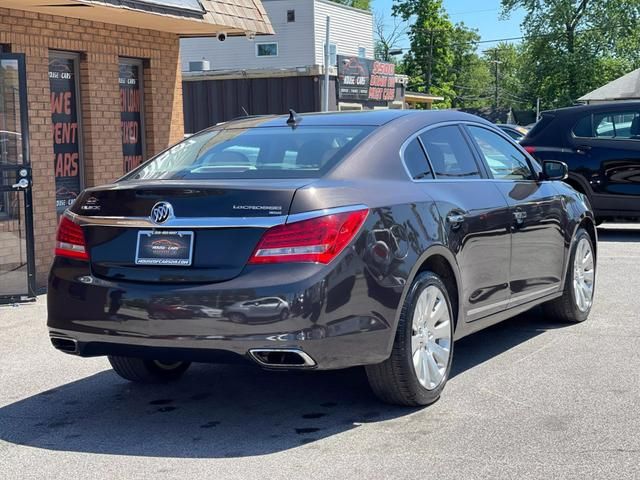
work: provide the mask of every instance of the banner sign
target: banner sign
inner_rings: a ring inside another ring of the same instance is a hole
[[[80,132],[78,122],[78,100],[76,94],[76,75],[74,59],[70,58],[51,56],[49,63],[49,74],[51,101],[51,109],[53,140],[56,199],[56,210],[58,214],[62,214],[66,208],[72,204],[81,191],[80,160]]]
[[[128,172],[140,165],[143,160],[143,134],[141,100],[141,69],[139,65],[130,63],[121,62],[119,68],[119,78],[121,105],[121,119],[122,139],[123,161],[123,172]]]
[[[338,65],[338,100],[348,100],[360,102],[373,101],[393,101],[395,97],[395,65],[391,63],[386,63],[364,58],[338,55],[337,59]]]

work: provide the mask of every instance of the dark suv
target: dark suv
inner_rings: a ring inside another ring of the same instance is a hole
[[[544,112],[540,120],[521,142],[525,149],[539,160],[559,160],[568,164],[570,172],[567,183],[588,196],[598,221],[616,218],[640,219],[640,102],[618,102],[565,108]]]

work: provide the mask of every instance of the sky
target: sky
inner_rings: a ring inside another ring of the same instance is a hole
[[[509,18],[504,20],[500,19],[500,0],[444,0],[444,6],[453,22],[464,22],[467,26],[478,30],[482,40],[490,40],[515,37],[521,36],[520,25],[524,16],[524,12],[519,10],[511,14]],[[373,0],[372,5],[375,12],[382,15],[387,19],[391,19],[391,7],[394,0]],[[492,47],[495,43],[484,43],[479,45],[479,49],[483,50]],[[404,41],[403,47],[408,47],[408,40]]]

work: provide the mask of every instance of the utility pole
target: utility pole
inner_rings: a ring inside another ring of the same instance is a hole
[[[536,103],[536,122],[539,120],[540,116],[540,97],[538,97]]]
[[[427,93],[431,93],[430,92],[432,81],[433,56],[434,43],[434,39],[433,30],[430,31],[429,52],[429,58],[427,67],[426,90]]]
[[[326,18],[326,33],[324,53],[324,82],[323,89],[324,93],[323,98],[323,110],[321,111],[328,112],[329,110],[329,82],[330,80],[329,71],[331,59],[330,52],[330,18],[328,15]]]
[[[494,103],[494,108],[497,109],[499,105],[499,64],[503,62],[498,60],[498,50],[496,47],[494,50],[494,60],[490,62],[495,64],[495,80]]]

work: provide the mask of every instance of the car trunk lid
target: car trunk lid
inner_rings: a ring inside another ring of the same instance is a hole
[[[93,274],[102,278],[123,281],[174,283],[204,283],[224,281],[239,276],[267,227],[281,223],[288,213],[296,190],[309,183],[309,180],[274,180],[244,181],[222,180],[204,184],[166,181],[150,182],[126,182],[88,190],[80,196],[70,211],[81,217]],[[163,223],[154,223],[151,211],[158,203],[172,210]],[[182,251],[178,256],[172,256],[174,251]]]

